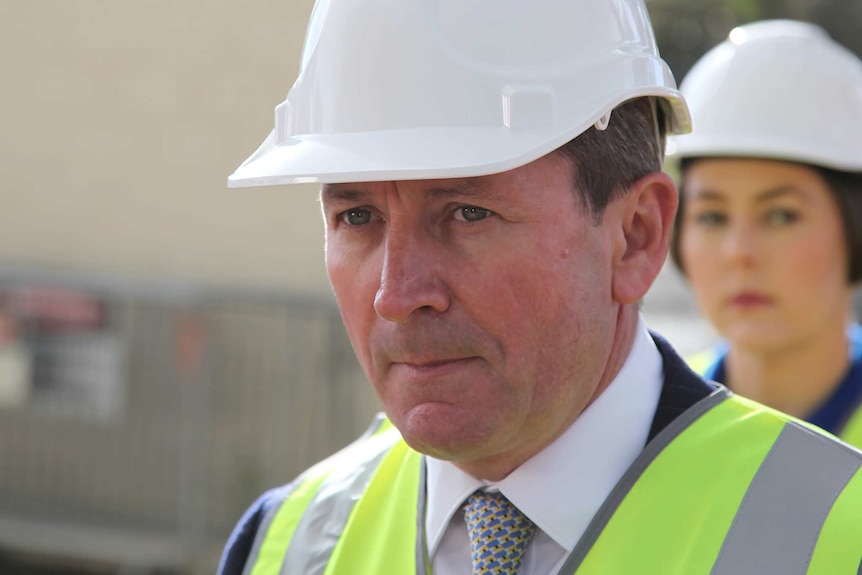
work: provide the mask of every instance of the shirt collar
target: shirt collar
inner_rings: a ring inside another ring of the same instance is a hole
[[[429,557],[433,555],[450,520],[470,494],[483,487],[499,490],[561,547],[571,552],[601,505],[619,480],[640,453],[646,443],[662,387],[662,359],[641,317],[631,351],[619,373],[608,386],[562,435],[500,482],[489,484],[462,471],[449,462],[427,457],[427,485],[426,530]]]

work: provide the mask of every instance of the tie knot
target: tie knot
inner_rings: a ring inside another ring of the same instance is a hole
[[[473,575],[516,575],[520,566],[524,551],[534,531],[534,524],[501,493],[477,491],[466,499],[464,508],[466,521],[471,543],[471,552],[473,567]]]

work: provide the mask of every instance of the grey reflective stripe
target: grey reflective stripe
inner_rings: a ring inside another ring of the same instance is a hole
[[[295,489],[299,485],[299,481],[296,481],[283,489],[278,500],[273,502],[271,506],[266,512],[257,529],[252,547],[248,556],[241,575],[250,575],[256,563],[259,556],[261,546],[271,525],[274,518],[284,502]]]
[[[280,575],[322,575],[355,505],[367,487],[378,466],[401,436],[394,429],[366,439],[360,449],[350,449],[340,457],[337,466],[324,481],[316,495],[303,514],[290,542],[280,571]]]
[[[581,538],[559,571],[559,575],[571,575],[576,572],[594,544],[619,506],[646,469],[664,449],[686,429],[708,411],[732,395],[723,386],[719,386],[715,391],[689,408],[677,417],[652,439],[625,473],[606,499],[592,520]]]
[[[426,515],[427,492],[426,487],[426,473],[427,473],[425,456],[423,454],[421,462],[417,502],[416,527],[415,563],[416,567],[416,575],[426,575],[430,570],[430,561],[427,552],[425,523]]]
[[[260,549],[274,519],[284,502],[297,487],[309,477],[314,476],[323,467],[335,465],[337,461],[361,447],[364,442],[378,432],[385,420],[385,414],[377,413],[369,426],[362,435],[339,451],[306,471],[289,484],[280,495],[280,500],[274,503],[267,512],[257,529],[252,547],[245,563],[242,575],[250,575],[259,557]]]
[[[789,422],[785,426],[755,475],[734,518],[712,570],[712,575],[735,575],[741,573],[780,573],[784,575],[805,574],[824,522],[836,499],[862,463],[859,453],[797,423]]]

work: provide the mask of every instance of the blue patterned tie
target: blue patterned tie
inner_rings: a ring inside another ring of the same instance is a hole
[[[477,491],[466,500],[464,508],[466,521],[470,538],[473,569],[473,575],[516,575],[520,566],[524,551],[534,531],[534,524],[525,516],[501,493]]]

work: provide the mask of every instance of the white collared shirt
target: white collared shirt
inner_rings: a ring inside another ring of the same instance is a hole
[[[536,524],[536,532],[526,551],[520,572],[525,575],[555,575],[583,534],[595,514],[618,481],[644,448],[658,403],[663,381],[661,357],[641,317],[630,354],[618,374],[608,386],[562,435],[500,482],[489,484],[462,471],[449,462],[427,457],[427,494],[426,522],[427,548],[434,575],[471,575],[468,535],[461,508],[463,501],[477,489],[499,490]]]

